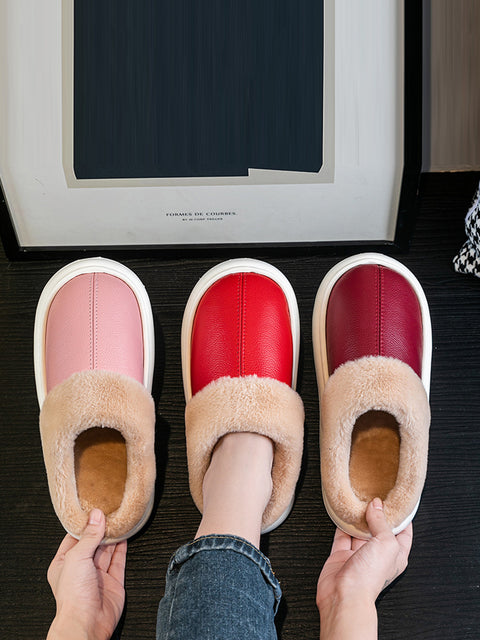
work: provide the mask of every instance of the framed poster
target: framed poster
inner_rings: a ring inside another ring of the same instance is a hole
[[[284,0],[236,3],[152,0],[1,0],[0,11],[0,177],[4,199],[0,225],[7,254],[12,257],[83,250],[194,251],[202,247],[261,247],[354,244],[402,244],[407,240],[421,163],[421,3],[411,0],[307,0],[299,4]]]

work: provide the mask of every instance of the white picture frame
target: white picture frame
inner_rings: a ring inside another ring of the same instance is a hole
[[[295,247],[352,244],[402,244],[407,240],[420,169],[421,24],[414,0],[324,0],[323,166],[318,173],[250,170],[248,177],[204,178],[173,178],[77,180],[73,169],[73,0],[4,0],[0,1],[0,161],[0,176],[4,199],[2,237],[8,255],[86,250],[178,250],[192,252],[201,247]],[[406,23],[415,26],[406,40]]]

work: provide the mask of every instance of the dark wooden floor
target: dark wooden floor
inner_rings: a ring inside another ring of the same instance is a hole
[[[424,175],[421,208],[410,252],[398,256],[421,280],[430,303],[433,323],[434,345],[431,397],[432,417],[429,469],[421,506],[414,523],[414,544],[408,571],[378,600],[381,639],[476,639],[480,637],[480,356],[480,280],[453,272],[451,259],[464,241],[463,220],[479,176],[472,174]],[[47,567],[64,533],[50,504],[38,431],[38,412],[32,364],[32,335],[36,302],[45,282],[65,261],[10,263],[0,254],[0,400],[1,404],[0,449],[1,542],[0,637],[28,639],[45,637],[55,607],[45,576]],[[154,515],[142,533],[130,542],[127,569],[127,603],[120,637],[124,640],[153,639],[157,604],[164,590],[164,574],[171,552],[193,536],[200,518],[189,496],[183,430],[183,401],[179,344],[179,333],[184,304],[197,278],[220,259],[155,260],[139,259],[126,261],[145,283],[153,304],[157,333],[157,360],[154,395],[157,406],[157,436],[158,486]],[[306,408],[306,447],[297,500],[289,520],[265,539],[263,545],[283,586],[284,598],[278,621],[281,640],[319,638],[319,625],[315,602],[316,579],[329,550],[334,529],[324,509],[320,494],[318,438],[318,403],[313,361],[310,322],[315,293],[322,277],[344,254],[270,258],[290,279],[298,297],[303,333],[299,389]]]

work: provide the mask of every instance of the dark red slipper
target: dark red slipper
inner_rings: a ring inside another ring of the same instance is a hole
[[[336,265],[324,278],[317,293],[313,317],[313,342],[321,411],[320,441],[322,489],[325,506],[334,523],[352,536],[365,539],[370,536],[365,518],[366,506],[375,496],[383,499],[386,516],[395,534],[404,529],[413,518],[418,507],[426,475],[430,416],[428,399],[432,348],[431,327],[428,305],[419,281],[405,266],[392,258],[379,254],[367,253],[351,257]]]

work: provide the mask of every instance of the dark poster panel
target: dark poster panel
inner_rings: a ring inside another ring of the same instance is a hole
[[[323,0],[305,0],[298,3],[291,0],[202,0],[83,0],[74,3],[74,169],[77,178],[135,178],[245,176],[250,168],[290,171],[318,172],[322,164],[323,92]]]

